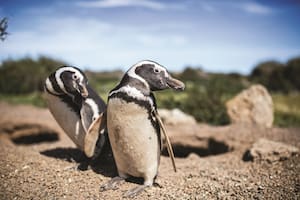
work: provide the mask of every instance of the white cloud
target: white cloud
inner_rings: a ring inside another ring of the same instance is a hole
[[[14,30],[5,41],[0,44],[0,59],[13,58],[19,58],[23,56],[30,56],[35,57],[39,55],[46,55],[66,61],[73,65],[83,68],[88,67],[95,70],[110,70],[104,66],[115,67],[120,67],[125,70],[138,60],[147,59],[155,60],[166,66],[171,70],[179,70],[188,64],[196,66],[200,64],[206,69],[212,71],[220,71],[224,72],[233,71],[248,73],[258,60],[262,60],[268,58],[278,58],[287,59],[294,55],[299,54],[299,48],[280,48],[271,50],[268,46],[262,44],[261,46],[256,48],[247,46],[232,46],[230,40],[221,45],[218,41],[214,43],[211,39],[198,37],[194,38],[177,32],[162,33],[159,27],[164,25],[158,25],[149,29],[141,29],[138,27],[126,25],[115,26],[112,24],[90,18],[52,18],[39,18],[36,23],[32,23],[24,27]]]
[[[123,67],[124,70],[132,64],[143,59],[153,59],[174,70],[179,70],[188,64],[192,64],[196,66],[200,64],[210,70],[219,71],[234,71],[248,72],[258,59],[273,58],[280,58],[285,59],[300,53],[299,48],[294,49],[276,41],[282,37],[275,34],[273,38],[268,36],[269,31],[256,35],[256,29],[252,29],[251,25],[242,27],[225,26],[221,18],[216,22],[209,20],[220,12],[234,12],[237,17],[246,12],[255,15],[269,14],[274,12],[274,8],[255,3],[251,0],[245,0],[235,4],[231,3],[224,3],[190,4],[184,5],[192,10],[187,10],[185,21],[179,20],[182,15],[172,17],[167,20],[163,18],[171,16],[169,12],[164,12],[155,13],[159,18],[154,20],[150,19],[146,26],[140,26],[132,19],[127,19],[129,23],[118,23],[115,19],[104,23],[103,19],[110,20],[100,15],[89,15],[90,10],[86,10],[81,7],[70,7],[76,11],[58,15],[54,5],[52,14],[51,8],[44,12],[41,8],[23,14],[19,21],[13,18],[9,27],[10,36],[4,42],[0,42],[0,61],[7,58],[19,58],[23,56],[30,56],[35,57],[42,54],[61,59],[79,67],[87,67],[97,70],[104,66]],[[143,0],[126,0],[122,1],[104,0],[91,2],[80,5],[87,7],[122,7],[136,6],[154,10],[165,10],[171,7],[173,11],[179,8],[184,8],[183,3],[165,3],[165,1]],[[193,12],[198,8],[203,11],[211,12],[207,18],[197,16],[193,19]],[[275,43],[279,46],[277,50],[269,45]],[[77,10],[83,11],[85,15],[81,18]],[[229,46],[233,44],[240,44],[237,46]],[[242,70],[241,66],[248,66]],[[93,2],[99,4],[92,5]],[[224,14],[225,22],[227,19]],[[255,37],[248,36],[255,35]]]
[[[96,1],[81,1],[77,3],[78,6],[90,8],[105,8],[124,7],[142,7],[155,10],[162,10],[166,8],[167,6],[164,4],[163,3],[150,0],[98,0]]]
[[[187,39],[181,35],[171,34],[166,34],[162,35],[160,30],[153,28],[153,30],[148,29],[142,30],[137,27],[125,25],[123,26],[117,26],[89,18],[40,18],[38,21],[20,29],[15,30],[6,41],[1,44],[0,53],[0,59],[13,58],[19,58],[23,56],[29,56],[36,57],[39,55],[45,55],[64,60],[75,66],[84,67],[90,67],[95,68],[103,66],[127,67],[136,62],[143,59],[166,60],[166,56],[173,53],[177,53],[178,48],[186,47]]]
[[[230,0],[226,1],[204,1],[199,3],[199,5],[203,10],[211,13],[217,11],[227,11],[231,12],[231,10],[238,10],[252,14],[267,15],[274,13],[275,10],[272,7],[255,2],[251,0],[235,1],[237,0]]]
[[[245,11],[249,13],[265,15],[273,13],[273,9],[267,6],[253,2],[246,2],[248,3],[243,3],[241,4],[241,8]]]

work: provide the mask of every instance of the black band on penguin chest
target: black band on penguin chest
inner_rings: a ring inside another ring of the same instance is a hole
[[[153,112],[156,108],[155,100],[153,96],[151,96],[154,104],[154,109],[152,106],[149,101],[143,100],[138,99],[130,96],[127,94],[123,92],[118,92],[113,94],[107,99],[109,99],[118,98],[123,100],[128,103],[132,103],[136,104],[141,107],[146,109],[148,114],[148,118],[151,122],[152,125],[158,134],[160,133],[160,129],[159,124],[155,118]]]

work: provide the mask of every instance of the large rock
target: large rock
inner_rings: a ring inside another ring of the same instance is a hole
[[[232,123],[249,123],[256,124],[268,127],[271,127],[273,122],[274,117],[273,112],[273,102],[271,97],[266,88],[261,85],[255,85],[243,91],[232,99],[227,102],[226,105],[228,114]]]
[[[252,148],[248,152],[251,159],[255,161],[264,161],[273,162],[287,159],[288,158],[299,152],[299,149],[293,146],[278,142],[271,141],[271,140],[264,139],[260,139],[255,143],[253,144]]]
[[[160,116],[161,117],[163,122],[168,125],[188,124],[195,124],[197,123],[195,119],[192,116],[185,113],[178,109],[169,110],[165,109],[159,109],[158,112]]]

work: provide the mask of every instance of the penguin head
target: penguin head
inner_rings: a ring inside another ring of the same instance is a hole
[[[185,86],[182,82],[172,77],[166,69],[166,68],[159,64],[153,61],[148,60],[144,60],[139,62],[133,66],[128,70],[127,75],[133,78],[135,78],[141,81],[142,82],[152,91],[165,90],[163,89],[171,88],[177,90],[183,90]]]
[[[79,69],[75,67],[64,66],[59,68],[56,71],[48,77],[46,81],[46,87],[49,91],[54,93],[55,94],[65,94],[72,97],[77,96],[78,94],[84,98],[88,96],[88,92],[87,87],[88,82],[87,78],[83,72]]]

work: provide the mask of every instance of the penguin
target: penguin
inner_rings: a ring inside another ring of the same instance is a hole
[[[110,91],[108,96],[107,111],[107,123],[108,135],[117,168],[118,175],[105,184],[100,187],[100,191],[112,189],[116,189],[119,184],[130,177],[143,178],[143,185],[140,185],[128,191],[123,195],[126,197],[133,197],[152,185],[157,175],[160,161],[161,148],[162,148],[160,131],[161,125],[158,118],[156,101],[153,92],[170,88],[177,90],[183,90],[185,86],[182,82],[171,77],[165,67],[153,61],[147,60],[143,60],[132,66],[125,74],[118,85]]]
[[[88,80],[86,76],[79,68],[71,66],[62,66],[47,77],[44,86],[46,100],[50,111],[57,122],[78,148],[84,151],[85,155],[90,158],[98,156],[101,152],[101,150],[104,145],[106,140],[105,129],[106,129],[105,120],[103,120],[103,114],[106,110],[106,104],[88,84]]]

